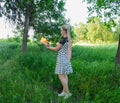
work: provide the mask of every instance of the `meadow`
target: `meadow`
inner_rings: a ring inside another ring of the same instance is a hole
[[[57,96],[57,94],[61,92],[62,88],[62,87],[58,78],[54,73],[55,66],[57,53],[52,51],[47,50],[43,45],[31,43],[28,44],[28,49],[26,54],[24,56],[21,52],[21,44],[13,42],[5,42],[1,41],[0,44],[0,103],[120,103],[120,70],[116,70],[114,66],[116,52],[117,50],[117,44],[110,44],[94,46],[74,45],[72,48],[72,57],[71,61],[73,69],[73,73],[69,75],[69,82],[70,90],[72,94],[72,97],[66,100]]]

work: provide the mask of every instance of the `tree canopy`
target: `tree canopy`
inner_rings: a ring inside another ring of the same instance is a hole
[[[120,16],[120,0],[84,0],[82,1],[86,1],[88,5],[89,17],[90,15],[93,16],[93,14],[97,14],[98,17],[103,17],[105,22],[109,22],[110,21],[111,22],[112,20],[114,26],[114,20],[118,17]]]
[[[118,26],[116,26],[116,29],[114,33],[111,28],[109,28],[105,25],[104,24],[104,23],[100,18],[96,17],[92,18],[94,17],[90,18],[89,17],[87,24],[80,23],[78,24],[74,27],[74,31],[76,35],[76,41],[78,41],[82,40],[91,42],[96,43],[109,42],[113,42],[117,40],[118,36],[117,34],[118,30]]]
[[[56,31],[56,27],[57,27],[64,24],[66,21],[65,17],[64,19],[64,13],[62,13],[66,10],[64,8],[65,2],[62,0],[2,0],[0,4],[1,9],[0,14],[5,16],[11,23],[12,20],[12,23],[16,24],[21,27],[24,26],[26,11],[27,10],[30,12],[26,15],[30,15],[29,26],[32,26],[35,30],[36,32],[45,33],[46,35],[51,33],[51,34]]]
[[[37,34],[41,35],[45,35],[57,36],[59,35],[55,35],[59,33],[59,26],[60,26],[66,23],[67,21],[64,16],[64,14],[65,8],[64,10],[65,1],[63,0],[4,0],[0,1],[0,16],[5,16],[6,18],[7,19],[14,24],[17,24],[15,25],[19,26],[24,29],[23,42],[23,47],[26,46],[23,51],[26,51],[27,44],[27,40],[29,27],[33,27],[33,28]]]

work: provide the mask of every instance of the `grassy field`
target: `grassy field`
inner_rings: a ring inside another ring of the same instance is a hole
[[[78,45],[73,46],[73,50],[72,53],[73,53],[71,61],[74,73],[70,75],[69,76],[69,81],[70,91],[72,92],[73,96],[67,100],[64,100],[64,99],[57,96],[58,93],[61,92],[62,88],[57,76],[54,74],[54,70],[55,66],[57,53],[48,50],[41,45],[31,44],[28,45],[28,50],[26,55],[22,55],[21,51],[21,47],[20,44],[13,43],[7,42],[0,42],[0,103],[120,103],[120,71],[116,71],[114,67],[114,62],[117,48],[117,44],[113,44],[96,46],[76,46]]]

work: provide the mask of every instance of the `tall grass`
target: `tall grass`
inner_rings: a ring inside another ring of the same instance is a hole
[[[69,82],[70,90],[73,94],[72,97],[67,100],[62,99],[64,98],[60,98],[56,95],[62,90],[62,87],[58,78],[54,73],[54,71],[56,60],[57,53],[48,50],[41,45],[31,44],[28,45],[28,49],[26,55],[22,55],[21,52],[21,48],[20,44],[12,43],[6,42],[8,43],[2,43],[1,41],[0,48],[1,46],[0,53],[0,103],[120,103],[120,71],[116,71],[114,67],[114,62],[117,46],[116,44],[112,44],[101,46],[73,46],[73,52],[72,50],[73,55],[71,61],[74,73],[70,75],[69,76]]]

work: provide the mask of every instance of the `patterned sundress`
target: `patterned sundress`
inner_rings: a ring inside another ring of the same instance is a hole
[[[69,60],[68,59],[67,55],[68,53],[67,54],[68,50],[68,38],[66,37],[67,38],[62,37],[62,38],[59,42],[61,45],[62,43],[62,46],[60,50],[58,52],[56,65],[55,74],[69,74],[73,72],[71,64]]]

